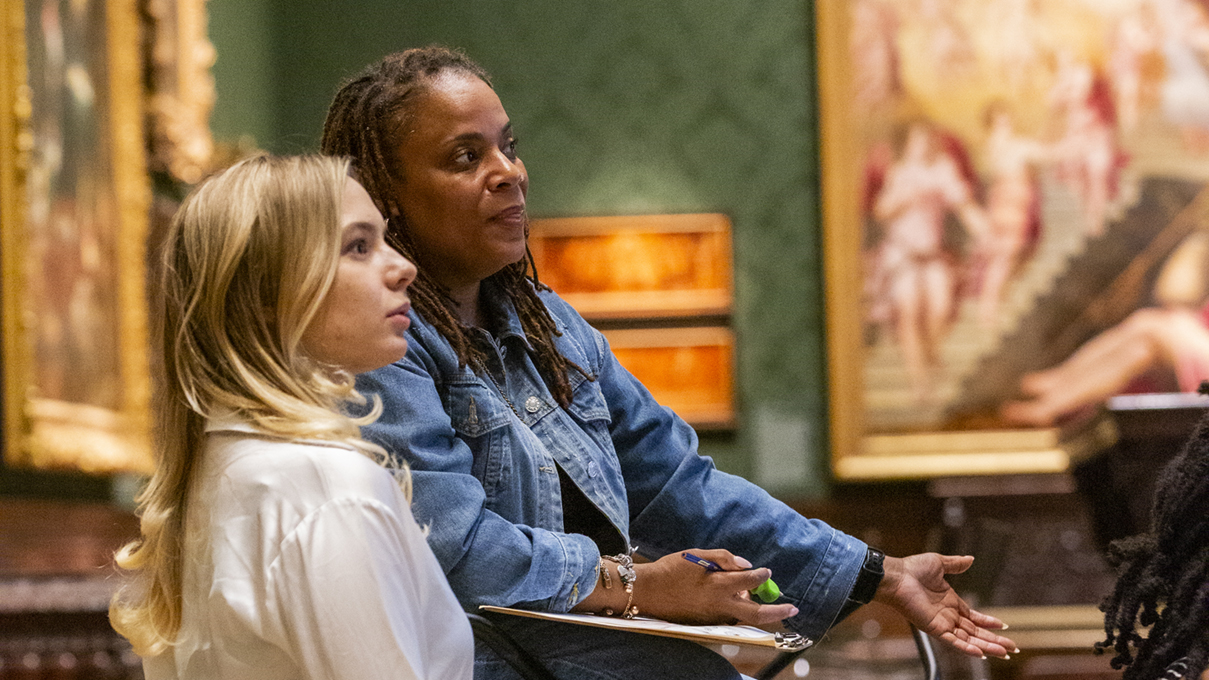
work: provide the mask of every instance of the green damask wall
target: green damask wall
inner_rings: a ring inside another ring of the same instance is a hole
[[[242,130],[218,128],[218,120],[238,121],[239,101],[222,101],[224,69],[253,69],[273,85],[269,137],[258,140],[273,152],[313,151],[328,101],[341,80],[389,51],[436,42],[462,47],[488,69],[517,129],[531,178],[530,209],[535,216],[715,211],[730,214],[734,223],[740,429],[734,436],[707,436],[703,447],[724,469],[746,475],[777,493],[811,496],[826,490],[826,409],[813,72],[813,6],[809,0],[616,0],[590,3],[571,0],[420,0],[404,3],[390,1],[256,0],[273,8],[265,37],[272,47],[266,60],[223,65],[225,34],[211,35],[219,49],[217,132],[230,135]],[[212,27],[221,27],[244,6],[244,0],[211,0]]]
[[[213,69],[218,100],[211,117],[211,127],[219,138],[232,143],[246,135],[258,140],[267,140],[275,136],[276,110],[276,91],[273,87],[272,58],[273,0],[212,0],[206,4],[209,11],[209,34],[219,52]]]

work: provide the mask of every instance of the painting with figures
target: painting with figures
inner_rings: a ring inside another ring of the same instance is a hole
[[[6,465],[105,473],[120,470],[147,471],[151,466],[144,270],[149,181],[145,174],[139,12],[134,1],[0,0],[4,36],[0,46],[0,98],[13,104],[0,112],[0,210],[6,227],[0,235],[0,265],[4,273],[3,318]]]
[[[1209,325],[1205,181],[1209,178],[1209,0],[819,0],[817,7],[833,429],[838,475],[860,477],[895,455],[928,454],[937,474],[1062,470],[1072,452],[1061,443],[1096,423],[1105,400],[1123,393],[1192,393],[1209,374]]]

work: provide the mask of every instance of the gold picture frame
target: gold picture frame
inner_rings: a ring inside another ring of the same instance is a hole
[[[153,37],[147,43],[148,52],[146,56],[151,84],[147,105],[150,125],[150,163],[152,168],[166,172],[180,182],[193,185],[212,169],[215,147],[209,121],[216,99],[216,85],[211,70],[217,55],[207,35],[206,0],[141,0],[145,9],[146,32]]]
[[[727,430],[735,427],[734,392],[734,334],[729,328],[722,326],[692,326],[694,327],[606,329],[602,331],[618,361],[648,389],[659,404],[671,409],[686,422],[701,430]]]
[[[914,0],[818,0],[816,12],[832,469],[841,480],[1061,472],[1116,440],[1115,426],[1091,398],[1077,410],[1049,409],[1056,390],[1083,395],[1073,355],[1112,328],[1128,326],[1135,313],[1168,310],[1163,274],[1209,220],[1209,106],[1209,68],[1188,27],[1209,34],[1209,10],[1192,0],[1123,0],[1117,2],[974,0],[922,4]],[[1169,365],[1130,379],[1129,390],[1188,391],[1187,380]],[[1180,305],[1188,318],[1198,315],[1209,290],[1203,279]]]
[[[627,216],[604,216],[536,219],[531,223],[530,246],[540,275],[588,320],[730,315],[733,298],[732,250],[730,220],[726,215],[713,213]]]
[[[604,334],[619,362],[651,392],[655,399],[698,429],[727,430],[735,428],[734,387],[734,335],[729,326],[733,302],[733,268],[730,219],[725,215],[714,213],[623,216],[595,216],[535,219],[530,226],[529,244],[541,282],[548,285]]]
[[[9,465],[94,472],[147,471],[151,468],[145,269],[145,245],[150,197],[144,146],[142,71],[138,6],[134,0],[72,2],[0,0],[4,31],[0,87],[0,199],[4,337],[5,459]]]

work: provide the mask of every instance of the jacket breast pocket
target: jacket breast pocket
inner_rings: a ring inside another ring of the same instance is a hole
[[[593,438],[602,449],[611,452],[613,447],[609,430],[611,419],[608,405],[599,386],[595,381],[584,378],[572,371],[572,380],[573,394],[572,401],[567,410]]]
[[[448,384],[446,409],[457,437],[471,449],[473,456],[472,473],[483,485],[488,503],[492,501],[500,488],[507,488],[508,478],[512,470],[509,441],[510,433],[510,415],[507,407],[484,383],[472,378]]]

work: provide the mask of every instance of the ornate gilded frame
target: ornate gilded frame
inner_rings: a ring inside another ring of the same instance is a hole
[[[147,104],[150,117],[150,163],[153,168],[167,172],[178,181],[188,184],[196,183],[210,170],[214,152],[214,142],[208,122],[216,99],[215,82],[210,70],[216,60],[216,51],[207,36],[207,19],[205,0],[142,0],[146,10],[147,30],[152,39],[148,43],[147,61],[151,78],[151,91]]]
[[[59,365],[38,351],[40,324],[48,306],[35,295],[48,280],[58,285],[59,276],[48,277],[42,269],[55,260],[30,250],[44,237],[30,207],[50,197],[31,194],[50,186],[32,186],[31,177],[43,140],[35,129],[37,92],[29,81],[25,5],[21,0],[0,0],[4,39],[0,62],[0,201],[0,265],[3,271],[5,458],[10,465],[103,472],[123,470],[146,471],[151,467],[145,272],[145,246],[150,198],[144,144],[142,72],[138,5],[135,0],[109,0],[104,3],[104,25],[86,26],[103,46],[104,64],[70,63],[77,71],[61,79],[78,92],[106,88],[96,100],[102,102],[86,119],[94,124],[83,133],[97,136],[109,172],[87,180],[101,186],[99,204],[104,204],[96,231],[108,231],[82,255],[96,271],[112,272],[96,281],[108,297],[108,312],[84,311],[101,315],[105,329],[117,339],[111,344],[117,359],[103,363],[112,370],[103,372],[79,371],[77,365]],[[62,384],[87,385],[100,381],[117,386],[102,399],[75,399],[52,393],[43,376],[50,374],[65,376]],[[66,221],[56,223],[69,230],[83,230],[74,211]],[[103,75],[80,85],[80,71]],[[60,198],[73,207],[74,194],[68,191]],[[62,7],[47,5],[41,8],[54,14]],[[75,12],[89,3],[72,3]]]

